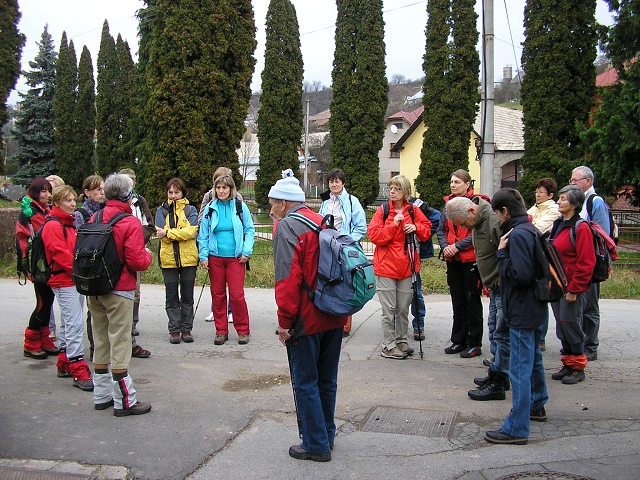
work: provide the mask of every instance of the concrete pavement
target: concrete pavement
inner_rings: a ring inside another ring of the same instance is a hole
[[[60,473],[76,474],[86,478],[197,479],[250,477],[256,479],[413,478],[434,479],[579,478],[632,480],[640,477],[640,370],[637,347],[640,334],[637,301],[603,300],[600,358],[588,365],[586,381],[572,387],[549,379],[560,367],[559,345],[551,326],[544,358],[550,396],[547,423],[533,423],[528,446],[497,446],[483,441],[485,430],[498,428],[511,407],[509,393],[506,401],[474,402],[466,396],[474,377],[485,375],[481,357],[470,359],[444,354],[452,322],[449,296],[427,295],[427,322],[424,361],[417,355],[418,342],[409,341],[416,350],[413,359],[400,361],[380,358],[380,307],[375,299],[354,317],[352,336],[343,342],[336,413],[339,427],[331,462],[324,464],[294,460],[287,455],[289,446],[298,442],[296,423],[285,351],[274,334],[276,309],[271,289],[246,289],[253,333],[249,345],[239,345],[233,328],[226,346],[213,345],[214,325],[203,321],[210,303],[205,291],[194,325],[192,344],[170,345],[168,339],[163,286],[143,285],[139,343],[153,353],[149,359],[132,359],[130,371],[141,400],[153,404],[151,413],[138,417],[114,418],[111,410],[94,411],[91,394],[72,387],[70,379],[57,379],[54,358],[39,361],[22,357],[23,332],[34,303],[32,286],[19,286],[15,280],[0,279],[3,303],[0,318],[0,478],[9,478],[9,471],[27,472],[34,478],[59,478]],[[485,337],[484,356],[489,354]]]

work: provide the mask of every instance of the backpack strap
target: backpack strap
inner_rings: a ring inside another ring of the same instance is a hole
[[[84,220],[85,223],[89,222],[91,215],[88,210],[83,207],[80,207],[75,209],[75,211],[79,212],[82,216]]]
[[[308,226],[312,230],[319,234],[323,227],[299,213],[295,212],[287,216],[287,218],[293,218],[303,223]],[[312,302],[314,301],[315,297],[315,291],[313,291],[307,282],[303,274],[302,279],[302,283],[303,287],[307,292]],[[333,215],[328,215],[323,218],[322,224],[329,217],[333,218]]]
[[[571,227],[570,232],[570,240],[573,248],[576,250],[576,233],[577,229],[581,223],[582,223],[586,221],[584,219],[580,219]]]

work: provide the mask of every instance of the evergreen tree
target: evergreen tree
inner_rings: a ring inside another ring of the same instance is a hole
[[[298,149],[300,143],[303,126],[302,96],[303,62],[300,49],[299,28],[295,8],[290,0],[271,0],[267,13],[266,26],[265,63],[262,73],[262,84],[261,105],[258,118],[258,135],[260,142],[260,165],[255,186],[256,198],[259,204],[267,204],[269,188],[281,177],[281,171],[290,167],[298,177],[299,169]]]
[[[568,181],[573,167],[582,162],[577,124],[586,124],[594,102],[595,88],[595,66],[597,33],[595,18],[596,0],[567,0],[563,2],[549,2],[541,0],[528,0],[525,9],[525,36],[522,61],[526,74],[521,88],[524,128],[525,152],[522,162],[524,173],[518,187],[529,205],[534,202],[534,186],[539,178],[548,176],[556,178],[559,184]]]
[[[46,176],[56,172],[54,158],[55,147],[54,134],[54,118],[53,103],[55,91],[56,64],[57,56],[54,47],[52,38],[46,25],[37,46],[38,53],[33,61],[28,62],[31,70],[22,72],[29,88],[26,94],[18,93],[22,99],[16,122],[16,129],[12,132],[18,144],[18,151],[13,159],[20,165],[20,170],[13,177],[14,183],[27,185],[36,177]]]
[[[109,31],[109,23],[105,20],[103,26],[100,46],[97,61],[96,125],[97,139],[96,145],[97,171],[104,176],[115,171],[119,168],[117,152],[119,139],[117,135],[120,131],[119,122],[120,114],[118,110],[117,88],[118,74],[118,61],[115,42]]]
[[[0,146],[3,142],[2,128],[9,118],[6,102],[10,92],[15,86],[18,77],[20,73],[20,63],[22,48],[26,40],[25,36],[19,32],[17,26],[21,16],[19,9],[17,0],[0,0],[0,98],[3,102],[0,106]],[[0,173],[4,173],[4,149],[0,149]]]
[[[67,182],[76,166],[74,113],[76,101],[78,82],[77,61],[73,41],[67,42],[66,32],[63,32],[56,66],[56,72],[54,105],[55,123],[55,158],[56,168],[60,176]]]
[[[78,94],[74,117],[76,147],[75,152],[75,168],[65,181],[81,192],[82,183],[85,177],[95,172],[95,151],[94,138],[96,125],[95,84],[92,60],[88,48],[84,46],[78,66]]]
[[[602,29],[602,45],[618,75],[618,83],[600,88],[601,103],[593,115],[591,125],[582,132],[581,136],[589,157],[587,161],[594,171],[599,194],[614,194],[623,187],[629,185],[634,187],[634,201],[637,205],[640,198],[640,127],[640,64],[637,60],[637,55],[640,50],[640,0],[624,0],[615,3],[610,0],[610,8],[614,13],[614,21],[611,27]]]
[[[420,172],[416,180],[416,188],[422,198],[432,205],[442,208],[444,196],[450,193],[449,189],[451,174],[459,168],[469,170],[469,142],[480,98],[478,90],[479,58],[476,48],[478,33],[476,25],[475,0],[430,0],[427,5],[428,19],[426,31],[426,48],[423,66],[425,74],[423,103],[424,107],[423,120],[427,128],[424,134],[421,155]]]
[[[379,192],[379,162],[378,153],[381,148],[384,134],[384,117],[388,100],[388,85],[385,74],[384,24],[382,14],[382,0],[337,0],[337,15],[335,39],[335,50],[332,75],[333,89],[330,124],[332,142],[331,147],[332,160],[331,168],[341,168],[346,174],[348,191],[358,197],[364,205],[374,202]]]
[[[245,130],[244,124],[251,96],[250,85],[255,62],[252,54],[256,45],[253,12],[250,0],[211,0],[176,2],[168,0],[158,0],[147,72],[149,95],[146,110],[147,133],[144,146],[145,157],[140,159],[144,167],[143,189],[150,204],[159,204],[166,199],[165,184],[171,176],[180,176],[189,188],[189,197],[194,203],[200,200],[205,191],[211,188],[211,174],[218,166],[226,166],[234,171],[234,181],[241,186],[237,149]]]
[[[130,49],[128,43],[118,34],[116,42],[117,67],[116,94],[115,100],[116,104],[116,111],[118,115],[118,130],[115,135],[118,146],[116,153],[115,151],[116,159],[117,169],[128,168],[132,168],[135,166],[130,143],[130,132],[131,106],[133,83],[133,74],[135,66],[131,56]]]

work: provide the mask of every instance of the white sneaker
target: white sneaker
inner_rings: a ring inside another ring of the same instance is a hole
[[[234,314],[230,313],[228,315],[228,323],[233,323],[233,315]]]
[[[205,322],[213,322],[213,314],[212,312],[205,318]]]

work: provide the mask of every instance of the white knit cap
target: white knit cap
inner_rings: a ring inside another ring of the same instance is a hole
[[[294,177],[291,169],[287,169],[282,172],[283,179],[277,181],[274,186],[272,186],[267,197],[282,200],[290,201],[301,202],[305,202],[305,195],[299,184],[299,180]]]

